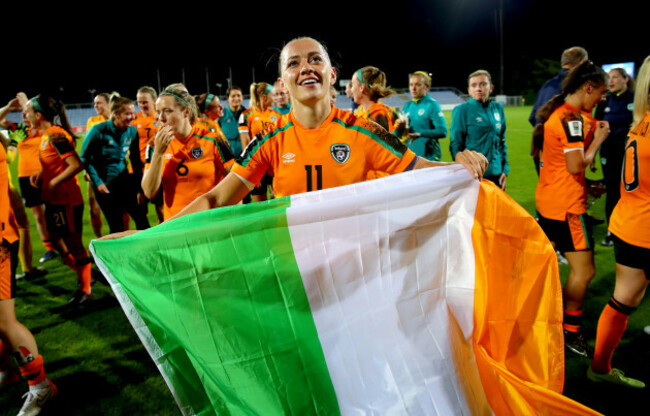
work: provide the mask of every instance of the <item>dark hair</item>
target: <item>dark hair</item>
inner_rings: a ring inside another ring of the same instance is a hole
[[[110,109],[111,115],[121,112],[124,108],[129,105],[134,105],[133,100],[129,99],[130,98],[120,96],[119,94],[113,93],[110,100]]]
[[[597,87],[599,87],[607,83],[608,77],[607,73],[599,66],[595,65],[592,61],[585,61],[568,72],[562,83],[562,93],[555,96],[548,101],[543,107],[538,110],[537,116],[543,123],[547,120],[556,108],[563,104],[567,96],[575,93],[586,84],[590,83]]]
[[[307,40],[312,41],[318,44],[321,48],[324,54],[324,57],[333,69],[334,68],[328,50],[326,46],[323,42],[317,40],[311,37],[305,36],[297,37],[286,43],[284,45],[281,49],[278,55],[278,71],[281,77],[282,71],[282,53],[287,46],[292,43],[298,41],[303,40]]]
[[[42,93],[33,98],[38,104],[38,108],[33,109],[37,112],[41,113],[44,119],[49,122],[62,128],[72,137],[73,141],[76,141],[76,137],[70,125],[65,108],[64,103],[59,99],[44,93]]]
[[[243,91],[240,87],[236,86],[230,86],[226,91],[226,99],[228,98],[230,94],[233,90],[237,90],[241,92],[243,96]]]
[[[554,111],[564,103],[567,96],[575,93],[582,88],[585,84],[590,83],[595,86],[599,87],[607,83],[608,75],[601,67],[596,65],[591,61],[585,61],[580,64],[569,71],[563,81],[562,86],[562,93],[555,96],[539,109],[536,116],[540,121],[536,126],[533,132],[533,146],[538,149],[541,149],[543,144],[543,125],[548,119]]]

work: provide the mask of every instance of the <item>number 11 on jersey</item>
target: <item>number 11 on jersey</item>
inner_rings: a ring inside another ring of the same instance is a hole
[[[314,182],[313,177],[313,170],[316,174],[316,185],[315,190],[322,190],[322,165],[305,165],[306,174],[306,178],[307,192],[314,190],[313,183]]]

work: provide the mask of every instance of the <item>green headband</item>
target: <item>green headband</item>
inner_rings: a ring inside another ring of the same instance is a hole
[[[38,102],[36,97],[33,97],[30,101],[32,102],[34,110],[37,112],[43,113],[43,109],[42,108]]]
[[[366,84],[365,83],[362,73],[362,69],[359,69],[356,73],[358,79],[362,84]]]
[[[206,111],[208,110],[211,103],[214,99],[215,97],[216,96],[212,94],[208,94],[204,105],[204,111]]]
[[[185,105],[189,107],[190,106],[188,102],[179,96],[173,93],[169,92],[164,92],[160,94],[161,96],[166,95],[168,95],[174,97],[185,104]]]
[[[267,87],[265,91],[265,94],[268,94],[272,92],[273,90],[273,86],[271,84],[267,84]]]
[[[358,80],[363,84],[367,85],[367,81],[364,78],[362,74],[363,67],[356,72]],[[376,77],[380,74],[381,71],[377,69],[376,68],[371,76],[371,77],[375,78]]]

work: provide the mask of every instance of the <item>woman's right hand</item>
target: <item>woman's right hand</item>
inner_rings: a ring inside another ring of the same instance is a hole
[[[174,138],[171,127],[169,126],[162,126],[156,133],[154,140],[154,155],[162,156],[166,151],[169,145]]]
[[[97,191],[100,193],[105,194],[109,194],[110,192],[106,185],[105,184],[101,184],[97,186]]]
[[[39,170],[39,172],[30,176],[30,185],[35,188],[39,188],[40,186],[40,177],[41,173]]]
[[[594,135],[595,138],[601,138],[601,136],[604,141],[607,138],[610,133],[610,129],[609,122],[607,121],[598,121]]]

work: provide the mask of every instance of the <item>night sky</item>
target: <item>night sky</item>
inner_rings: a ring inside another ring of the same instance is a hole
[[[133,98],[139,86],[150,85],[156,88],[184,80],[192,93],[225,92],[230,72],[234,84],[247,89],[253,80],[271,82],[277,78],[277,52],[286,41],[298,36],[310,36],[325,42],[342,79],[348,79],[360,66],[373,65],[385,71],[394,88],[406,88],[408,72],[423,70],[433,73],[433,86],[451,86],[465,90],[467,74],[479,68],[490,70],[498,90],[502,87],[506,94],[517,95],[534,82],[530,76],[533,60],[544,58],[558,61],[563,49],[576,45],[587,47],[591,60],[600,64],[635,60],[637,68],[650,50],[644,43],[647,28],[646,17],[639,7],[642,2],[619,1],[601,9],[595,3],[548,0],[502,0],[504,83],[500,86],[501,53],[497,20],[499,0],[454,0],[438,1],[408,0],[390,3],[388,8],[381,8],[377,2],[361,2],[362,6],[344,9],[340,3],[296,4],[285,2],[257,7],[254,2],[239,2],[241,6],[223,6],[222,2],[207,10],[181,8],[181,3],[167,5],[146,3],[154,11],[138,6],[121,6],[109,3],[104,13],[88,12],[81,18],[72,18],[78,12],[68,12],[68,18],[52,19],[61,12],[54,6],[28,18],[29,28],[15,18],[4,25],[15,38],[7,50],[4,61],[5,82],[0,98],[3,104],[22,89],[31,96],[44,89],[62,92],[64,100],[69,103],[90,102],[92,96],[89,90],[116,91]]]

